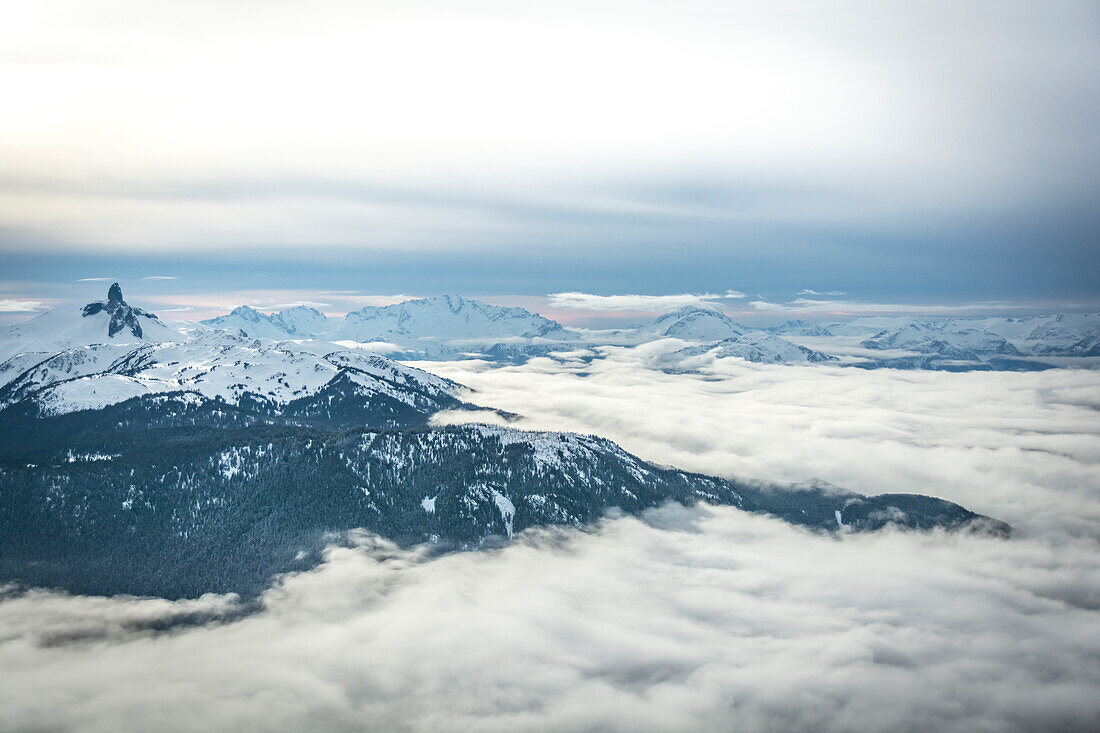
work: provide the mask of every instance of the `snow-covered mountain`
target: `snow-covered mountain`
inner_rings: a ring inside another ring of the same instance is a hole
[[[302,339],[323,338],[329,330],[329,323],[326,315],[315,309],[303,306],[299,306],[270,315],[264,314],[248,306],[241,306],[226,315],[201,322],[217,329],[238,330],[254,338],[268,338],[280,340],[294,338]]]
[[[675,352],[679,357],[689,357],[707,354],[717,358],[740,358],[751,362],[779,364],[810,364],[836,362],[837,358],[796,344],[769,333],[761,331],[753,331],[734,338],[725,339],[716,343],[690,347]]]
[[[903,325],[882,331],[860,343],[866,348],[880,350],[898,349],[923,354],[934,354],[948,358],[966,360],[979,360],[985,355],[1004,355],[1019,356],[1020,352],[1001,336],[983,330],[952,327],[958,324],[933,324],[917,321],[912,321]]]
[[[1033,326],[1018,342],[1030,353],[1042,355],[1091,356],[1100,355],[1095,346],[1100,336],[1100,314],[1058,314],[1054,316],[1026,320],[1026,325]]]
[[[782,364],[833,363],[855,367],[946,370],[1037,370],[1067,365],[1065,361],[1044,361],[1050,357],[1100,357],[1100,317],[1082,314],[1008,318],[989,317],[929,318],[870,316],[832,323],[812,323],[800,320],[765,329],[754,329],[734,322],[725,314],[706,308],[688,307],[664,315],[632,331],[615,331],[615,343],[635,345],[663,338],[675,338],[693,343],[671,355],[685,359],[708,352],[720,358],[733,357],[751,361]]]
[[[63,319],[48,313],[11,329],[16,332],[14,345],[4,342],[7,354],[29,342],[43,351],[16,352],[0,366],[0,409],[23,403],[25,408],[49,415],[101,408],[135,398],[157,394],[187,394],[193,399],[210,400],[229,405],[261,406],[265,412],[302,411],[308,405],[339,392],[345,403],[353,397],[364,411],[392,413],[411,411],[426,414],[457,405],[459,385],[370,352],[318,341],[301,343],[246,337],[238,330],[197,329],[187,332],[169,328],[152,315],[125,305],[115,284],[106,303],[92,303],[81,310],[76,328],[70,325],[71,313]]]
[[[692,342],[690,346],[680,349],[665,357],[661,361],[688,359],[705,354],[718,358],[738,358],[753,362],[780,364],[800,364],[834,362],[836,358],[807,347],[798,345],[766,331],[754,330],[735,322],[723,313],[712,309],[688,306],[661,316],[636,330],[642,341],[669,338]]]
[[[318,353],[286,343],[244,338],[226,333],[205,333],[182,343],[167,342],[126,349],[109,346],[93,346],[67,350],[47,359],[0,388],[0,408],[29,399],[45,414],[58,414],[96,408],[147,395],[182,392],[231,405],[262,403],[273,411],[318,396],[335,385],[344,385],[366,401],[388,400],[414,407],[436,408],[455,401],[456,384],[414,368],[408,367],[369,352],[339,349]]]
[[[331,335],[358,341],[386,341],[397,342],[410,338],[446,341],[468,339],[480,341],[503,338],[542,338],[554,341],[575,341],[578,337],[575,333],[569,332],[556,322],[518,307],[500,307],[453,295],[445,295],[406,301],[389,306],[367,307],[349,313]]]
[[[726,315],[716,310],[691,306],[687,306],[676,311],[661,315],[652,322],[643,326],[638,330],[642,333],[658,337],[678,338],[686,341],[715,342],[737,337],[749,330],[733,321]]]
[[[1094,332],[1072,344],[1060,353],[1070,356],[1091,357],[1100,357],[1100,333]]]
[[[23,444],[0,444],[0,495],[9,497],[0,516],[0,580],[61,587],[80,593],[129,593],[184,597],[210,592],[260,593],[275,573],[309,568],[321,560],[323,547],[345,532],[366,529],[403,544],[428,542],[451,550],[495,546],[528,528],[558,525],[577,526],[596,521],[612,508],[634,514],[670,501],[724,504],[771,515],[821,531],[868,531],[892,524],[912,528],[976,529],[1002,534],[1009,528],[952,503],[928,497],[891,494],[869,497],[835,488],[767,486],[693,474],[650,464],[599,437],[475,425],[393,430],[327,429],[274,420],[246,427],[228,420],[224,410],[209,404],[149,404],[139,414],[130,403],[87,414],[8,421],[0,410],[0,428],[25,434]],[[164,427],[170,414],[179,428]]]
[[[349,313],[342,319],[330,319],[315,309],[300,307],[267,315],[243,305],[227,315],[203,321],[203,325],[220,329],[240,329],[249,336],[278,339],[317,339],[363,343],[383,343],[395,346],[404,359],[444,359],[486,355],[504,360],[521,360],[527,356],[542,354],[558,345],[568,346],[579,342],[579,335],[564,328],[556,322],[518,307],[500,307],[453,295],[446,295],[406,301],[389,306],[367,307]]]
[[[14,352],[4,365],[0,392],[0,433],[17,438],[0,442],[0,580],[54,586],[85,593],[142,593],[177,597],[213,592],[260,593],[274,573],[311,567],[335,535],[365,528],[402,543],[432,542],[450,548],[474,548],[501,541],[530,526],[587,524],[613,508],[635,513],[668,501],[707,501],[770,514],[822,531],[874,530],[890,523],[913,528],[980,528],[1004,534],[1008,528],[947,501],[912,495],[863,496],[831,487],[772,487],[692,474],[647,463],[599,437],[474,425],[431,428],[431,417],[440,411],[466,409],[457,384],[366,350],[312,338],[277,340],[247,336],[239,326],[173,329],[126,303],[115,285],[106,299],[64,316],[41,317],[8,332],[53,352]],[[451,342],[484,334],[528,339],[523,348],[553,344],[562,327],[518,309],[496,309],[453,297],[358,313],[353,340],[434,334]],[[811,361],[813,353],[770,334],[752,333],[721,341],[715,349],[749,358]],[[300,309],[274,318],[239,309],[233,317],[259,327],[309,334],[324,316]],[[710,322],[682,314],[689,325]]]
[[[1095,314],[1054,314],[1023,317],[863,317],[837,323],[810,324],[803,321],[793,321],[768,330],[804,346],[843,357],[854,366],[874,367],[966,370],[971,369],[1028,370],[1063,366],[1073,362],[1047,360],[1053,357],[1100,357],[1094,345],[1100,334],[1100,318]]]
[[[121,287],[116,282],[109,288],[107,300],[90,303],[81,308],[60,308],[51,310],[27,321],[0,329],[0,362],[5,362],[17,355],[43,354],[49,355],[68,348],[98,344],[146,344],[174,340],[180,337],[179,332],[160,321],[154,314],[132,307],[124,301]],[[0,375],[5,368],[0,367]]]

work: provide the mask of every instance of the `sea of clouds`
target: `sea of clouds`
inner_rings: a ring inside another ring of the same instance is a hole
[[[861,491],[917,491],[947,498],[1015,525],[1013,539],[894,531],[828,537],[727,507],[664,507],[637,517],[612,516],[586,531],[555,529],[526,532],[505,549],[434,557],[362,535],[351,547],[331,548],[319,569],[283,578],[251,613],[231,596],[172,602],[154,599],[74,597],[52,592],[11,593],[0,604],[0,730],[509,730],[1018,731],[1096,730],[1100,718],[1100,371],[956,374],[699,362],[693,374],[657,370],[668,343],[634,349],[605,348],[594,362],[579,354],[500,369],[471,361],[430,366],[472,387],[476,403],[524,414],[520,426],[598,432],[650,460],[723,475],[793,480],[818,477]]]

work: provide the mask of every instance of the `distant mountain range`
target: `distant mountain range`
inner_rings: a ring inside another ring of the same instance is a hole
[[[48,414],[100,407],[142,395],[183,390],[235,404],[242,395],[276,405],[315,397],[336,376],[380,400],[391,391],[388,381],[423,381],[425,393],[438,392],[441,380],[382,357],[422,360],[477,358],[510,364],[559,352],[584,353],[594,359],[600,340],[519,308],[504,308],[454,296],[443,296],[357,310],[338,320],[306,306],[267,315],[243,305],[226,315],[196,324],[165,324],[153,314],[127,304],[116,284],[105,299],[74,310],[55,310],[0,331],[0,408],[28,399]],[[796,321],[765,330],[752,329],[715,310],[688,306],[635,329],[615,332],[613,343],[638,344],[674,338],[685,343],[662,358],[664,366],[692,370],[712,360],[733,358],[760,363],[949,370],[1031,370],[1081,364],[1100,357],[1100,317],[1084,313],[1022,318],[863,318],[819,325]]]
[[[345,410],[352,396],[365,414],[400,413],[405,424],[409,410],[425,414],[459,405],[457,384],[361,349],[350,349],[317,340],[299,343],[247,337],[240,332],[203,328],[184,331],[169,328],[153,315],[127,306],[116,284],[107,303],[93,303],[74,313],[52,312],[12,328],[0,344],[0,354],[11,355],[0,366],[0,408],[16,406],[44,416],[105,407],[148,395],[186,393],[194,400],[211,401],[280,413],[314,403],[337,402],[331,395],[339,389]],[[123,326],[115,328],[121,313]]]
[[[870,531],[890,524],[913,528],[969,529],[1006,535],[1007,526],[946,501],[924,496],[886,494],[870,498],[821,483],[791,487],[755,484],[693,474],[650,464],[597,437],[474,425],[432,428],[431,417],[442,410],[474,409],[462,386],[363,349],[306,336],[322,319],[301,310],[255,319],[260,328],[297,329],[301,342],[255,337],[239,326],[170,328],[153,315],[129,306],[115,284],[105,300],[72,312],[50,313],[7,330],[0,345],[7,358],[0,370],[0,465],[0,581],[60,587],[79,592],[192,596],[211,591],[256,594],[279,572],[310,567],[319,561],[321,548],[357,529],[368,529],[402,543],[428,542],[442,549],[470,549],[503,542],[526,527],[587,524],[613,509],[635,513],[667,501],[724,503],[823,531]],[[444,297],[371,311],[351,319],[360,334],[412,336],[429,323],[437,336],[467,338],[485,326],[494,338],[558,336],[561,326],[518,309],[505,309]],[[732,327],[721,316],[687,312],[654,326],[708,336]],[[716,348],[787,348],[788,343],[768,333],[727,336]]]
[[[506,346],[518,346],[539,352],[555,346],[567,348],[580,340],[579,335],[550,320],[520,308],[495,306],[451,295],[406,301],[388,306],[363,308],[349,313],[342,319],[328,319],[322,312],[302,306],[268,316],[244,305],[227,315],[204,321],[203,325],[224,329],[238,329],[252,337],[279,339],[313,339],[387,344],[397,347],[405,358],[428,359],[447,359],[483,355]]]
[[[635,329],[616,332],[614,342],[638,344],[664,338],[674,338],[691,343],[675,353],[683,359],[705,356],[778,364],[828,364],[876,368],[959,370],[1039,370],[1065,365],[1065,359],[1100,357],[1100,316],[1093,314],[1060,314],[1022,318],[970,317],[951,318],[865,317],[836,323],[814,324],[798,321],[767,329],[750,328],[713,309],[690,306],[663,315]],[[317,310],[301,307],[268,315],[243,306],[224,316],[201,322],[212,328],[238,329],[250,336],[277,339],[317,339],[382,344],[393,348],[393,354],[406,359],[443,360],[471,358],[516,362],[561,351],[602,345],[600,341],[520,308],[504,308],[454,296],[442,296],[353,311],[342,319],[329,319]]]
[[[865,317],[837,323],[809,324],[803,321],[792,321],[768,331],[807,347],[824,350],[841,358],[843,363],[870,368],[914,368],[964,371],[973,370],[1035,370],[1067,365],[1090,365],[1076,360],[1100,357],[1100,314],[1056,314],[1024,317],[947,317],[925,318],[899,317]]]

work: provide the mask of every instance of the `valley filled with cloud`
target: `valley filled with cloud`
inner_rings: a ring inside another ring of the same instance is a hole
[[[1012,538],[896,531],[828,536],[726,507],[668,505],[635,518],[612,514],[590,529],[531,529],[500,550],[436,555],[424,547],[403,550],[365,533],[328,550],[325,564],[310,572],[287,576],[251,607],[229,595],[187,601],[72,596],[46,591],[12,592],[0,605],[0,664],[5,671],[0,700],[4,729],[311,730],[634,730],[1092,730],[1097,722],[1100,681],[1100,452],[1097,371],[1065,369],[1038,373],[973,372],[963,374],[758,365],[728,358],[689,374],[656,369],[666,341],[631,349],[604,347],[594,361],[567,354],[502,368],[475,361],[433,364],[433,371],[471,386],[478,404],[521,414],[518,426],[596,432],[651,461],[726,476],[783,480],[823,479],[865,493],[917,491],[959,502],[1014,525]]]

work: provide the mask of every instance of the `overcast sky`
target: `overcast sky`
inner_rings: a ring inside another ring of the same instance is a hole
[[[192,294],[265,289],[540,297],[565,291],[604,295],[747,292],[756,300],[791,301],[804,288],[885,303],[1036,302],[1056,306],[1100,301],[1100,93],[1100,8],[1093,2],[568,2],[213,2],[165,3],[40,1],[7,4],[0,28],[0,76],[6,100],[0,131],[0,300],[48,302],[82,278],[176,277],[159,290]]]

